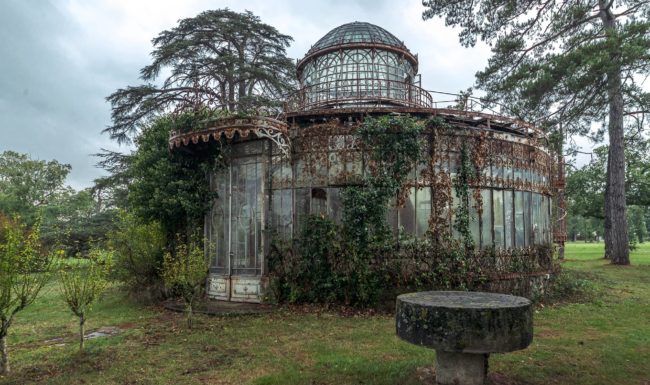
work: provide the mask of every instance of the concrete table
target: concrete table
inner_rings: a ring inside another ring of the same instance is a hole
[[[526,348],[531,343],[533,336],[532,313],[531,301],[526,298],[494,293],[449,291],[431,291],[405,294],[397,296],[396,324],[397,335],[402,339],[417,345],[436,349],[436,380],[437,384],[476,385],[483,385],[485,381],[489,354],[509,352]]]

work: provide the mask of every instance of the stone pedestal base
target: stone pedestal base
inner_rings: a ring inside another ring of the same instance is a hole
[[[436,383],[442,385],[484,385],[487,372],[488,354],[453,353],[436,350]]]

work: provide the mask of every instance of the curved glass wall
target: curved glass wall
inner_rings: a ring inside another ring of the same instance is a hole
[[[470,231],[476,245],[481,247],[516,248],[551,242],[550,158],[545,152],[537,150],[534,146],[500,139],[488,139],[488,143],[494,147],[482,170],[481,184],[471,186],[470,214],[472,218]],[[293,162],[281,157],[279,153],[272,155],[271,192],[272,209],[283,211],[270,214],[273,227],[287,239],[298,229],[301,218],[308,214],[323,214],[340,220],[342,206],[338,195],[341,187],[360,183],[364,167],[364,157],[351,135],[312,133],[294,139],[295,152]],[[424,161],[414,169],[409,182],[409,195],[403,206],[394,208],[389,214],[387,220],[397,236],[400,232],[423,237],[429,228],[436,192],[427,174],[429,162],[426,157]],[[468,137],[449,135],[439,141],[438,150],[443,149],[445,154],[435,165],[436,171],[448,176],[452,187],[459,165],[459,148]],[[453,199],[451,206],[442,208],[449,230],[453,233],[454,212],[458,205],[453,186],[448,193]],[[429,155],[429,147],[422,150]]]
[[[395,52],[373,49],[346,49],[332,52],[316,57],[305,65],[302,73],[301,82],[305,94],[306,104],[324,104],[338,102],[371,100],[375,103],[385,100],[407,101],[411,99],[410,92],[412,80],[415,75],[413,67],[410,63]]]

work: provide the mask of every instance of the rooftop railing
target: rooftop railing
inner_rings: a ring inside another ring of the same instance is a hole
[[[433,98],[427,91],[416,85],[410,83],[384,79],[356,79],[354,80],[338,80],[315,84],[304,87],[289,97],[285,111],[292,112],[304,111],[325,108],[355,107],[366,106],[399,106],[417,108],[433,108]]]

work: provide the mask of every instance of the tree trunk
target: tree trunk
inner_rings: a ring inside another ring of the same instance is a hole
[[[558,256],[559,260],[564,260],[565,256],[566,225],[566,213],[565,192],[566,184],[565,186],[565,175],[563,151],[564,147],[564,131],[562,123],[560,121],[560,143],[558,153],[558,173],[557,178],[562,181],[564,184],[559,187],[557,191],[556,217],[557,222],[554,227],[554,230],[563,232],[560,236],[558,247]]]
[[[79,347],[80,351],[84,351],[85,341],[84,337],[85,333],[85,318],[86,317],[83,316],[79,317],[79,334],[80,332],[79,339]]]
[[[611,224],[611,214],[609,209],[610,205],[609,200],[610,195],[609,192],[609,185],[610,183],[608,175],[610,175],[610,159],[611,157],[608,149],[607,167],[606,172],[605,200],[604,198],[604,243],[605,241],[604,259],[610,259],[611,251],[610,252],[611,244],[611,235],[612,231]]]
[[[606,198],[607,204],[606,216],[609,215],[611,228],[609,254],[612,264],[623,265],[629,265],[629,245],[626,213],[625,188],[624,121],[624,102],[622,92],[622,85],[620,65],[612,65],[607,73],[607,88],[609,103],[609,120],[608,124],[609,144],[609,166],[607,178],[608,186]],[[616,34],[616,21],[611,11],[607,6],[605,0],[598,0],[601,10],[600,15],[610,39]],[[612,52],[611,57],[613,64],[620,60],[619,54]]]
[[[6,336],[2,335],[4,336],[0,336],[0,376],[7,375],[10,371],[9,359],[6,340]]]

